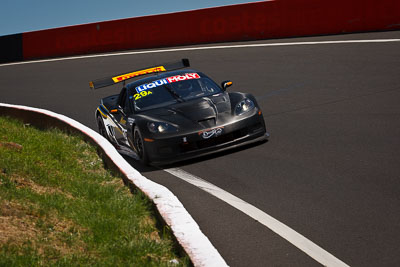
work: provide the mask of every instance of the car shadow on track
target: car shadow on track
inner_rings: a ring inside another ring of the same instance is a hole
[[[141,164],[138,160],[127,155],[122,155],[127,162],[134,168],[141,173],[145,173],[149,172],[158,171],[163,169],[174,168],[179,168],[185,166],[190,165],[217,158],[225,156],[230,154],[237,153],[244,150],[250,149],[268,142],[268,140],[264,140],[259,142],[250,144],[220,152],[217,152],[213,154],[197,157],[192,159],[184,160],[175,163],[162,165],[145,165]]]
[[[155,166],[147,165],[145,165],[141,163],[136,159],[127,155],[122,155],[125,160],[135,169],[141,173],[156,171],[160,169]]]

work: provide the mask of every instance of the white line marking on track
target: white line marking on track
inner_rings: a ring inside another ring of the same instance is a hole
[[[325,266],[349,266],[305,237],[279,221],[252,205],[224,190],[210,183],[179,168],[170,168],[163,170],[207,192],[234,207],[267,227],[280,236],[285,239],[308,255],[315,260]]]
[[[400,42],[400,39],[374,39],[370,40],[352,40],[330,41],[301,42],[277,43],[246,44],[244,45],[226,45],[214,46],[192,47],[152,50],[136,51],[116,53],[102,54],[79,56],[38,60],[28,61],[0,64],[0,67],[5,66],[17,65],[39,63],[61,61],[80,59],[117,56],[132,55],[141,54],[160,53],[201,50],[220,49],[246,48],[259,47],[289,46],[302,45],[312,45],[335,44],[344,44],[367,43],[379,43],[396,42]]]

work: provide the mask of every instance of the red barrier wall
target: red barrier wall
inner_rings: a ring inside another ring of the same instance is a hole
[[[400,0],[275,0],[182,12],[95,23],[31,32],[23,33],[23,51],[24,59],[40,58],[133,49],[173,46],[204,43],[252,40],[287,37],[344,33],[383,30],[389,30],[400,29]]]

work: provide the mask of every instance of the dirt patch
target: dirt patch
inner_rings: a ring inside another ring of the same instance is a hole
[[[122,179],[113,179],[109,181],[105,181],[100,184],[104,186],[110,185],[115,186],[119,189],[123,188],[125,187],[124,183]]]
[[[72,254],[85,252],[86,248],[85,244],[79,240],[80,234],[84,230],[71,221],[58,219],[56,216],[45,216],[41,217],[35,216],[33,212],[19,203],[6,201],[0,204],[0,246],[7,244],[21,249],[26,243],[30,243],[40,256],[51,250],[55,251],[62,256]],[[73,242],[66,241],[73,239]]]
[[[156,224],[153,218],[151,217],[145,217],[140,223],[141,227],[146,228],[155,228],[155,224]],[[149,239],[158,243],[162,242],[161,241],[160,235],[158,231],[154,231],[146,235],[148,239]]]
[[[21,244],[27,240],[30,240],[34,238],[38,235],[38,231],[33,227],[35,219],[34,216],[28,215],[22,206],[16,203],[9,202],[1,203],[0,210],[0,244],[11,243],[16,243]]]
[[[0,147],[2,147],[13,150],[21,151],[23,148],[23,146],[19,144],[12,142],[0,142]]]
[[[41,194],[59,194],[63,195],[69,199],[73,199],[73,196],[57,188],[49,187],[42,186],[36,183],[29,179],[13,175],[10,180],[15,183],[17,188],[22,188],[27,187],[31,189],[36,193]]]

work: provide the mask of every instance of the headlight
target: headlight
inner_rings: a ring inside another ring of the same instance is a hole
[[[235,113],[236,115],[240,115],[247,112],[251,111],[255,106],[254,102],[248,98],[246,98],[237,104],[235,108]]]
[[[170,124],[162,122],[149,122],[147,125],[150,132],[155,133],[161,133],[172,132],[176,132],[177,130],[178,129],[174,126]]]

